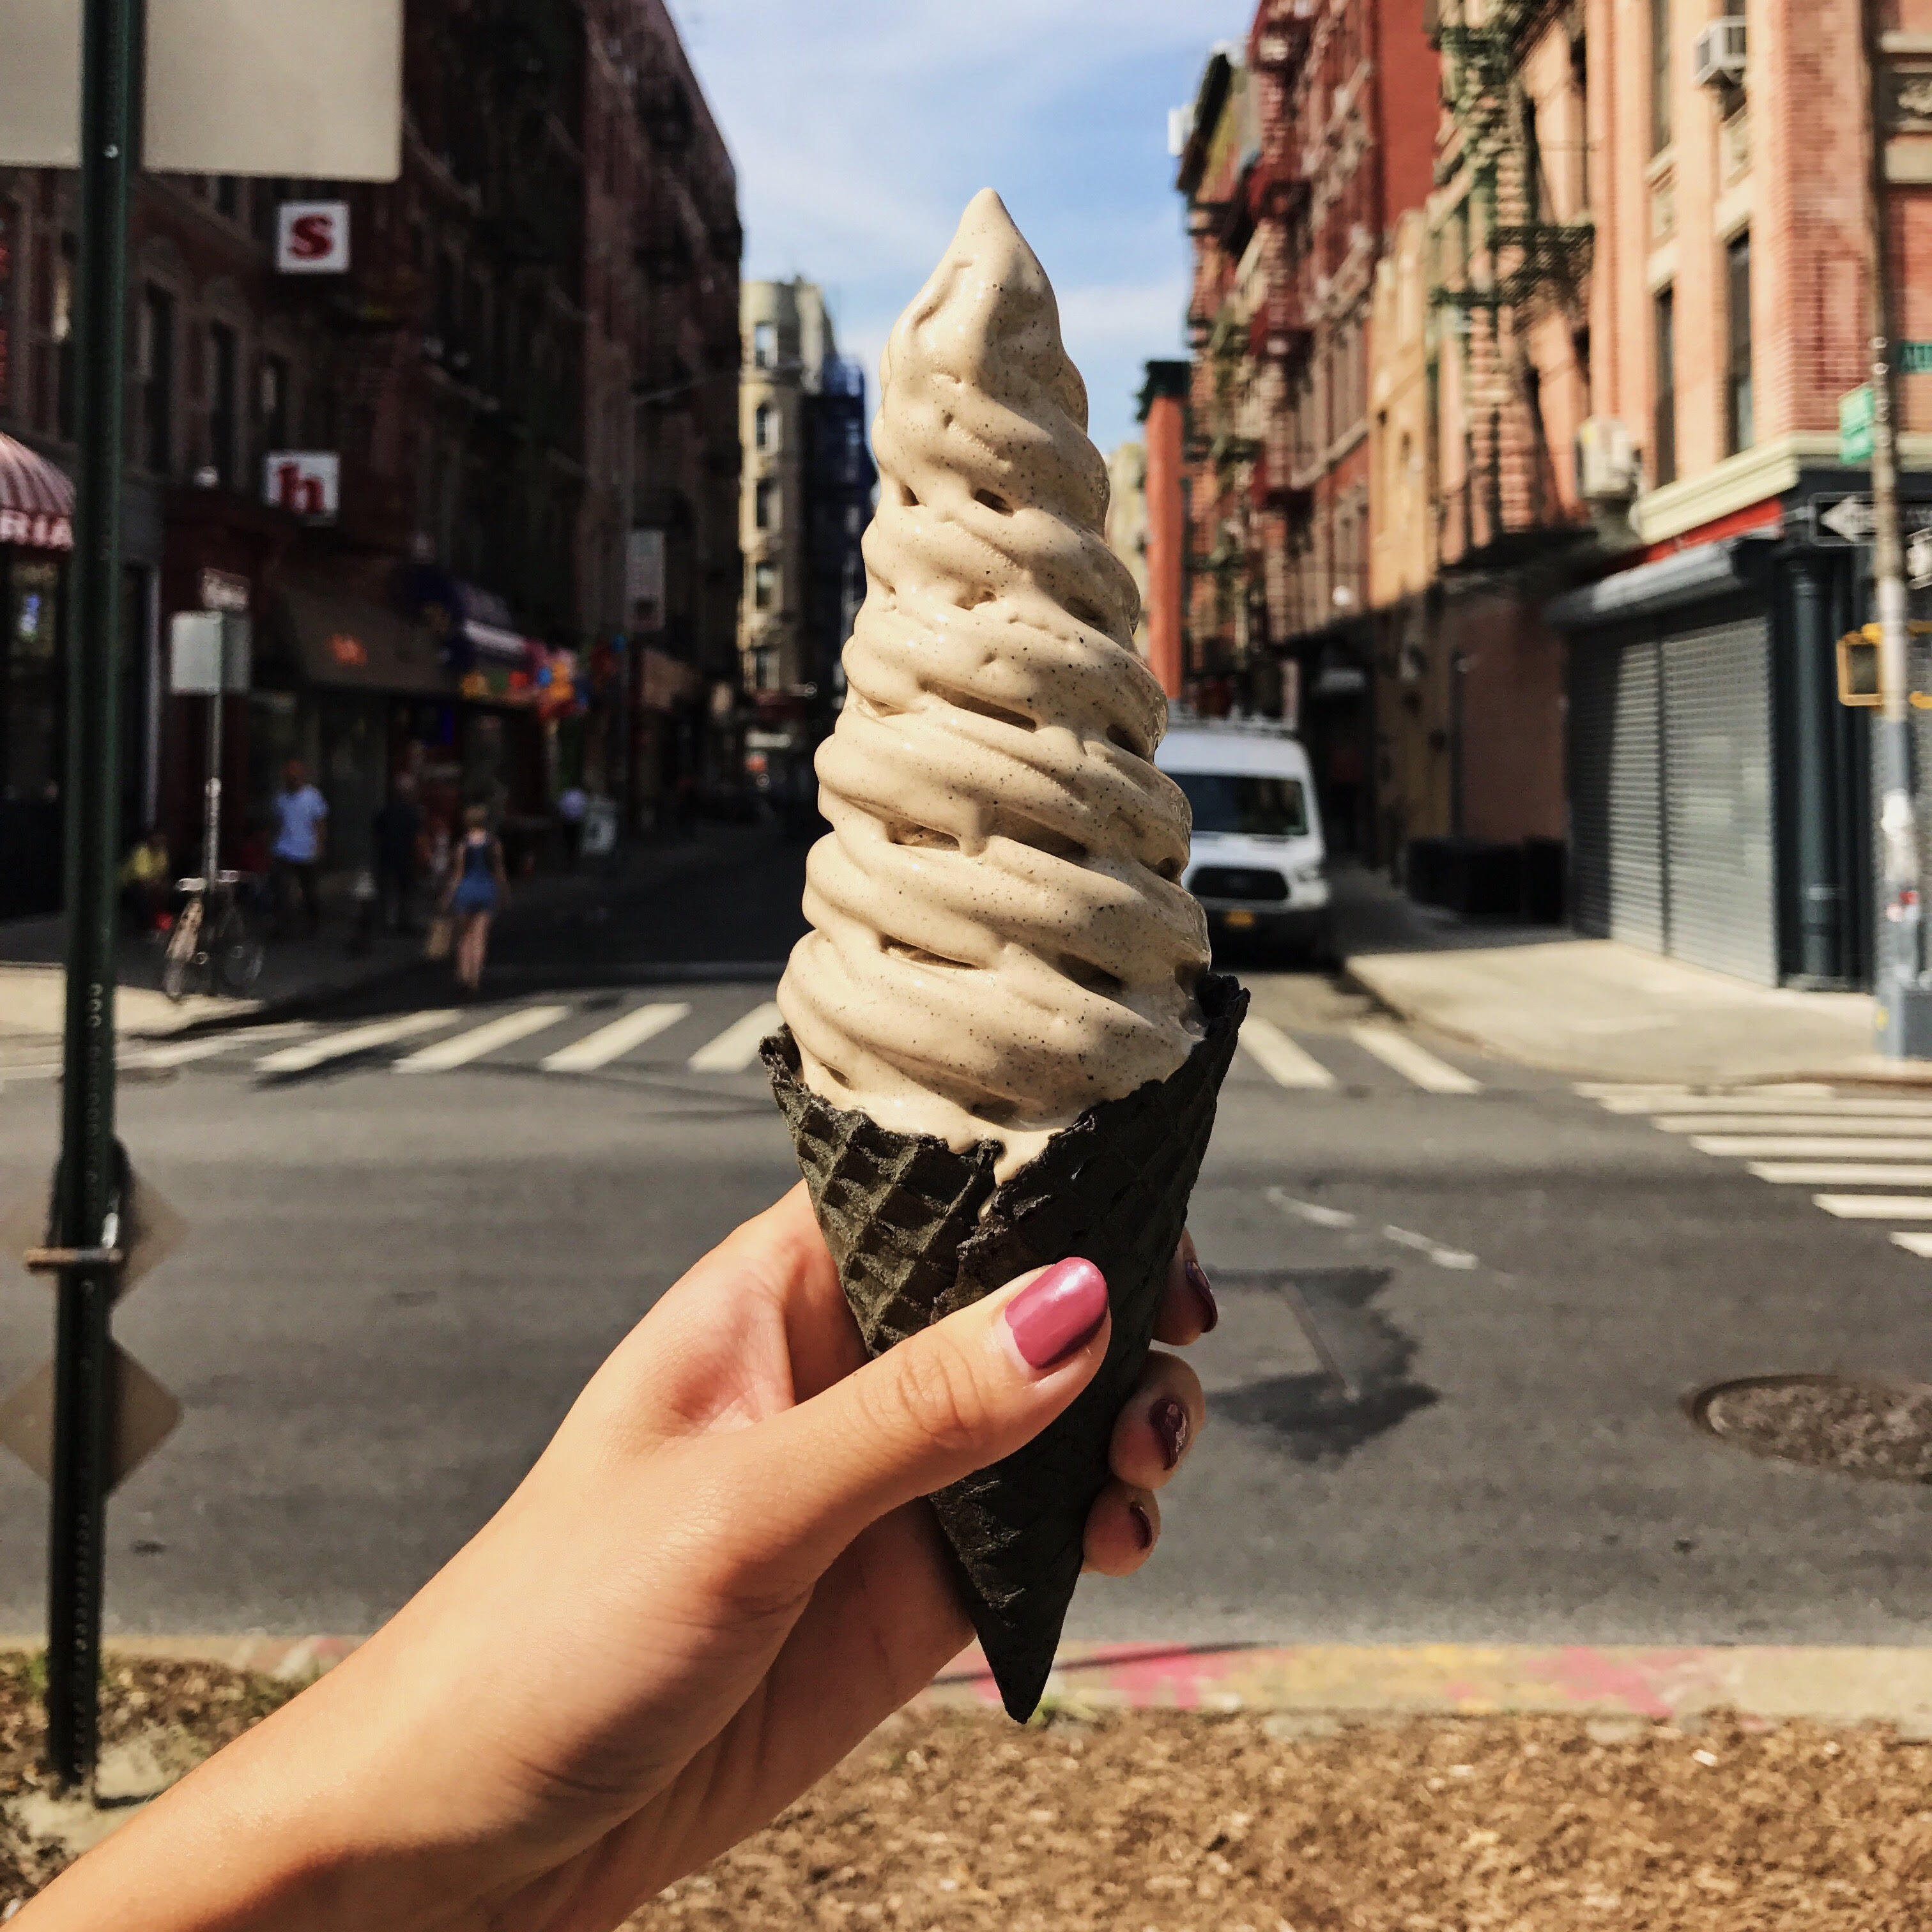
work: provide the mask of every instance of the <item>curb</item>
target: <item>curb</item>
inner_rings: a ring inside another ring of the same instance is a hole
[[[1490,1058],[1570,1078],[1635,1086],[1657,1084],[1630,1072],[1609,1070],[1598,1065],[1545,1056],[1534,1056],[1466,1028],[1450,1024],[1377,984],[1376,975],[1364,976],[1357,970],[1357,957],[1343,958],[1340,970],[1348,985],[1408,1024],[1426,1028],[1441,1038]],[[1778,1070],[1698,1078],[1679,1075],[1669,1083],[1708,1090],[1741,1088],[1789,1082],[1932,1088],[1932,1064],[1921,1071],[1908,1066],[1894,1070],[1882,1066],[1850,1070]]]
[[[1214,1714],[1249,1710],[1378,1718],[1531,1714],[1679,1721],[1720,1710],[1772,1720],[1805,1718],[1840,1726],[1889,1722],[1905,1737],[1932,1739],[1932,1646],[1314,1645],[1272,1647],[1140,1642],[1064,1645],[1042,1702],[1070,1712],[1156,1708]],[[323,1673],[358,1646],[354,1636],[187,1636],[107,1639],[106,1654],[211,1663],[299,1682]],[[977,1646],[968,1649],[914,1702],[918,1708],[998,1711],[1001,1700]],[[0,1637],[0,1649],[39,1649],[39,1639]]]

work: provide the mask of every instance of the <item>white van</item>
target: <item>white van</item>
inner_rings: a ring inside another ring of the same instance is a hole
[[[1184,883],[1206,909],[1213,936],[1241,935],[1270,941],[1315,958],[1328,958],[1334,951],[1334,926],[1326,853],[1310,762],[1304,747],[1284,726],[1262,723],[1202,722],[1177,722],[1156,751],[1155,761],[1186,794],[1193,814],[1192,849]]]

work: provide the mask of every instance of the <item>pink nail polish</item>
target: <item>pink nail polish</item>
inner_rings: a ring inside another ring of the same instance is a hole
[[[1178,1468],[1186,1449],[1190,1431],[1186,1407],[1178,1400],[1169,1396],[1155,1404],[1150,1419],[1160,1448],[1164,1468],[1170,1472]]]
[[[1004,1316],[1022,1358],[1035,1370],[1046,1370],[1084,1345],[1100,1328],[1108,1312],[1106,1282],[1099,1269],[1088,1262],[1076,1257],[1051,1266],[1007,1305]]]
[[[1155,1532],[1151,1516],[1144,1505],[1136,1502],[1129,1504],[1129,1511],[1138,1549],[1144,1552],[1152,1549],[1155,1539]]]
[[[1184,1275],[1199,1304],[1203,1334],[1210,1332],[1217,1327],[1220,1317],[1217,1303],[1207,1276],[1198,1260],[1190,1259],[1185,1265]]]

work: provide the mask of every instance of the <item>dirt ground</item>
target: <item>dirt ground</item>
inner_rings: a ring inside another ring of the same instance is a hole
[[[1036,1932],[1921,1932],[1932,1922],[1932,1745],[1898,1742],[1883,1727],[1847,1730],[1722,1718],[1684,1728],[1625,1719],[1488,1718],[1366,1723],[1307,1714],[1131,1713],[1088,1720],[1065,1712],[1022,1731],[1000,1718],[929,1711],[896,1718],[769,1830],[654,1900],[632,1921],[634,1932],[788,1932],[823,1928]],[[110,1665],[103,1738],[184,1766],[238,1734],[290,1694],[290,1686],[206,1665],[116,1660]],[[0,1654],[0,1808],[39,1788],[41,1739],[38,1660]],[[22,1840],[0,1812],[0,1914],[52,1876],[58,1855]]]

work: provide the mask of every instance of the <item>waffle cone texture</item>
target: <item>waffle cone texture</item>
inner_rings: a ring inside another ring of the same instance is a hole
[[[888,1130],[862,1112],[838,1109],[802,1084],[798,1049],[786,1029],[762,1048],[825,1238],[869,1354],[878,1354],[1028,1270],[1078,1255],[1099,1267],[1108,1283],[1114,1325],[1104,1365],[1070,1408],[1024,1448],[931,1498],[979,1637],[1010,1715],[1024,1722],[1039,1704],[1082,1567],[1084,1522],[1107,1478],[1114,1421],[1139,1376],[1249,997],[1233,979],[1209,974],[1199,983],[1207,1034],[1172,1076],[1088,1110],[1006,1184],[994,1183],[995,1143],[957,1153],[938,1138]]]

